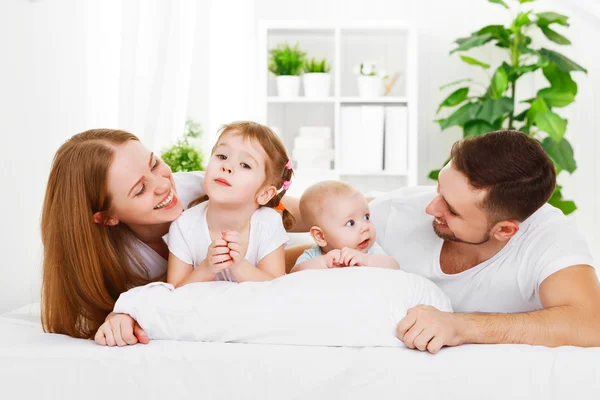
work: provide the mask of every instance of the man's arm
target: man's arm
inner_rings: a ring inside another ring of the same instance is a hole
[[[575,265],[556,272],[544,280],[540,286],[540,297],[544,310],[513,314],[460,314],[446,313],[429,306],[418,306],[411,309],[398,325],[397,336],[409,347],[436,353],[443,346],[454,346],[466,343],[509,344],[521,344],[542,345],[550,347],[569,345],[586,347],[600,346],[600,284],[594,269],[588,265]]]

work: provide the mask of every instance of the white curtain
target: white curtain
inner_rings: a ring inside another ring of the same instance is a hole
[[[160,151],[182,134],[185,121],[191,69],[196,17],[196,0],[180,0],[176,1],[158,0],[85,0],[85,27],[87,86],[86,91],[87,119],[90,127],[107,127],[124,129],[136,134],[150,150]]]

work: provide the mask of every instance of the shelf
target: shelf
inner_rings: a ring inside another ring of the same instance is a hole
[[[376,171],[352,172],[348,172],[340,171],[338,172],[340,176],[389,176],[393,177],[396,176],[400,177],[402,176],[406,176],[409,174],[405,171],[403,172],[381,171]]]
[[[408,104],[408,97],[381,97],[375,98],[349,97],[344,97],[340,98],[340,103],[345,104]]]
[[[303,96],[287,98],[283,97],[274,96],[270,96],[266,98],[268,103],[275,103],[279,104],[280,103],[333,103],[335,100],[335,97],[319,98],[303,97]]]

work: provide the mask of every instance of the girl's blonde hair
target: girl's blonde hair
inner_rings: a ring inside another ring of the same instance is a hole
[[[150,281],[149,275],[131,247],[132,233],[123,223],[113,226],[94,223],[93,213],[110,210],[111,197],[107,189],[107,175],[114,158],[115,147],[131,140],[139,140],[132,134],[120,130],[94,129],[75,135],[60,147],[55,155],[49,177],[42,211],[41,228],[43,247],[43,273],[41,314],[43,329],[47,332],[58,333],[80,338],[92,338],[99,327],[111,311],[119,295],[132,287],[145,284]]]
[[[220,139],[227,135],[237,134],[248,140],[253,140],[259,143],[265,151],[267,155],[265,169],[266,179],[265,183],[269,185],[273,185],[279,192],[264,206],[274,208],[279,206],[286,192],[283,182],[290,181],[293,175],[293,169],[287,168],[289,159],[285,146],[279,137],[269,127],[250,121],[239,121],[221,126],[219,137],[211,152],[213,154]],[[292,227],[295,219],[287,209],[284,208],[282,218],[284,227],[287,231]],[[208,196],[204,195],[192,201],[189,205],[190,208],[198,204],[208,200]]]

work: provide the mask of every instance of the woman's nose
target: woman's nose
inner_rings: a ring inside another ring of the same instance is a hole
[[[159,194],[165,193],[167,191],[171,188],[171,183],[169,179],[164,177],[159,177],[156,186],[156,193]]]

